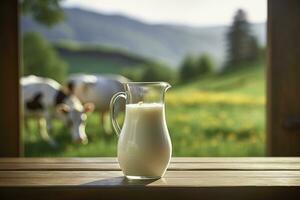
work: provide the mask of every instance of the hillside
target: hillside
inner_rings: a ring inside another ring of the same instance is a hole
[[[246,67],[243,69],[232,72],[227,74],[223,74],[215,75],[208,76],[200,80],[184,85],[180,86],[176,91],[191,92],[195,92],[199,91],[213,93],[221,93],[231,95],[248,95],[259,98],[264,98],[265,94],[265,69],[263,64],[258,64],[260,65]]]
[[[177,67],[183,58],[188,53],[192,53],[197,54],[205,52],[209,53],[214,57],[218,64],[222,63],[224,60],[226,45],[224,37],[227,31],[227,26],[209,27],[191,27],[175,25],[161,24],[148,24],[138,20],[119,15],[106,15],[75,8],[65,9],[66,19],[65,21],[50,29],[36,23],[29,17],[22,17],[21,22],[21,29],[23,32],[30,31],[37,31],[41,33],[50,41],[55,42],[64,40],[73,41],[86,44],[99,44],[111,47],[120,48],[150,58],[154,58],[172,65],[173,67]],[[265,24],[254,24],[252,29],[254,34],[258,37],[261,45],[265,45]]]
[[[102,46],[96,45],[92,46],[69,44],[58,43],[54,45],[54,46],[61,58],[63,58],[69,65],[69,73],[119,73],[126,68],[135,68],[147,63],[154,62],[143,57],[117,49],[107,48]]]

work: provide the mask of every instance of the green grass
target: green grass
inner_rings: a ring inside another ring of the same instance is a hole
[[[69,67],[69,73],[82,73],[80,72],[89,73],[119,73],[125,67],[120,64],[117,63],[110,60],[103,60],[103,58],[100,62],[99,59],[95,58],[83,57],[64,57],[64,60],[72,67]]]
[[[173,146],[173,156],[265,156],[265,112],[264,99],[265,95],[264,70],[262,66],[258,66],[226,74],[207,77],[202,80],[187,84],[175,86],[168,91],[166,102],[166,114],[168,126]],[[37,133],[36,127],[33,121],[31,123],[31,131],[24,134],[25,142],[25,156],[116,156],[117,138],[114,134],[109,135],[105,134],[99,123],[98,115],[92,113],[88,118],[86,130],[89,138],[89,144],[85,145],[76,145],[71,143],[71,138],[68,131],[60,122],[55,121],[53,135],[60,145],[58,149],[51,148],[47,143],[43,142]]]
[[[219,92],[231,94],[247,94],[255,96],[265,96],[265,75],[264,68],[261,63],[256,66],[250,66],[247,68],[243,69],[233,72],[225,74],[214,75],[208,76],[199,81],[188,84],[181,86],[177,89],[183,91],[190,90],[188,91],[197,90],[215,92]]]
[[[53,45],[60,53],[60,57],[67,63],[69,67],[68,71],[71,73],[121,73],[124,69],[131,68],[129,69],[138,67],[143,64],[151,62],[152,60],[132,53],[125,50],[112,48],[110,47],[99,45],[86,45],[78,44],[71,42],[63,42]],[[108,53],[111,56],[107,56]]]

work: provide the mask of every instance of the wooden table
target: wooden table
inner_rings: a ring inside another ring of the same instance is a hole
[[[148,181],[129,181],[124,178],[117,162],[116,158],[2,158],[0,161],[0,199],[100,199],[176,199],[260,199],[264,200],[269,199],[300,199],[300,158],[173,158],[163,179]]]

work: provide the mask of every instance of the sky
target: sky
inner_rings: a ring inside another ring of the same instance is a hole
[[[267,0],[65,0],[62,6],[69,7],[76,7],[108,14],[120,14],[129,16],[150,23],[164,23],[181,24],[195,26],[227,25],[231,23],[234,12],[240,8],[247,10],[249,21],[254,23],[266,21],[267,11]]]

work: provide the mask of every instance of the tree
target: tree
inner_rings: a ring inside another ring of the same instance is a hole
[[[180,70],[180,75],[181,81],[185,82],[186,81],[197,79],[209,73],[213,72],[214,68],[214,66],[213,62],[211,58],[208,54],[201,54],[198,59],[196,59],[193,57],[189,55],[187,56],[186,57],[181,65]]]
[[[165,81],[170,83],[174,83],[176,78],[175,72],[167,66],[164,65],[160,63],[150,63],[144,66],[144,70],[142,73],[141,80],[144,81]]]
[[[34,20],[35,20],[41,24],[43,24],[47,26],[52,26],[62,20],[64,17],[63,9],[60,6],[60,2],[63,0],[21,0],[20,2],[22,10],[22,14],[24,15],[31,14]]]
[[[66,75],[67,67],[66,63],[61,60],[58,56],[55,50],[42,36],[37,33],[29,32],[23,35],[23,75],[32,75],[30,74],[46,77],[52,78],[58,81],[63,81]],[[60,6],[60,2],[63,0],[21,0],[20,3],[23,15],[30,14],[34,20],[41,24],[48,26],[52,26],[57,23],[61,21],[64,17],[63,9]]]
[[[196,63],[196,71],[197,77],[200,77],[209,73],[213,72],[215,67],[214,66],[213,62],[211,58],[208,54],[204,54],[200,56]]]
[[[67,66],[65,62],[60,59],[52,46],[37,33],[33,32],[27,32],[23,37],[23,75],[31,75],[31,74],[39,76],[52,78],[60,82],[62,82],[66,76]]]
[[[228,49],[227,66],[229,68],[234,68],[241,65],[242,64],[249,63],[257,61],[257,60],[259,56],[259,49],[257,40],[251,33],[251,28],[249,23],[247,19],[247,15],[245,11],[241,9],[239,9],[236,13],[234,17],[233,23],[229,29],[229,31],[227,34]]]
[[[195,59],[190,55],[187,55],[183,61],[180,68],[180,77],[181,81],[186,82],[186,81],[191,80],[195,78],[197,74],[196,63]]]

